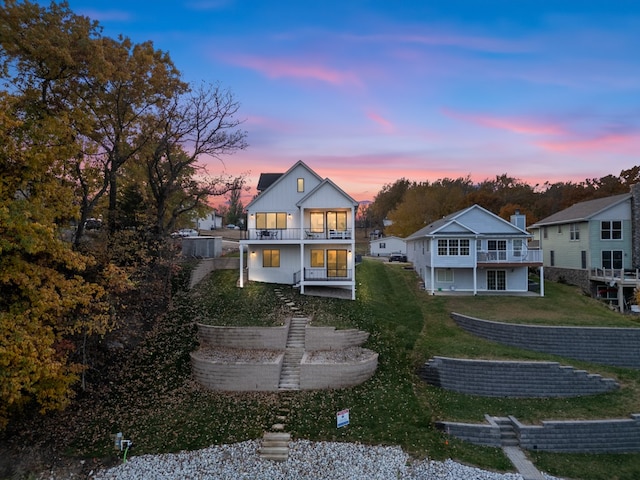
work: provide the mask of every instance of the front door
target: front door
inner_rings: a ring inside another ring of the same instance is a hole
[[[506,270],[487,270],[487,289],[495,291],[502,291],[506,290]]]

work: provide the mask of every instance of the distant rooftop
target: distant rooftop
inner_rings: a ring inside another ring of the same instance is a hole
[[[282,173],[262,173],[260,175],[257,187],[257,191],[260,193],[265,190],[271,185],[279,178],[284,174]]]

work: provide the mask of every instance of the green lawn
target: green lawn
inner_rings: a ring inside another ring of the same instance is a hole
[[[204,391],[190,379],[189,352],[196,348],[194,323],[278,325],[287,313],[273,293],[275,286],[252,283],[243,290],[236,288],[237,272],[218,272],[193,291],[176,296],[173,310],[161,321],[147,342],[124,365],[126,382],[115,384],[102,401],[73,433],[70,451],[84,455],[114,454],[109,435],[121,430],[135,441],[134,455],[201,448],[214,443],[228,443],[260,437],[273,422],[284,401],[291,405],[286,427],[294,438],[399,445],[416,457],[449,458],[499,471],[512,471],[512,467],[500,449],[480,447],[446,438],[433,427],[436,420],[484,422],[484,415],[513,415],[525,423],[549,419],[626,417],[640,411],[640,371],[588,364],[498,345],[473,337],[458,328],[449,317],[452,311],[499,321],[547,324],[639,326],[633,319],[618,314],[566,285],[546,283],[546,297],[432,296],[419,289],[416,274],[395,264],[366,260],[357,267],[357,301],[302,296],[285,286],[302,310],[313,318],[313,325],[333,325],[340,328],[353,327],[371,332],[366,347],[379,353],[379,368],[372,379],[354,388],[328,391],[277,393],[225,393]],[[486,358],[554,360],[618,379],[624,388],[611,393],[576,399],[496,399],[458,394],[426,385],[415,374],[417,368],[434,355]],[[568,455],[536,453],[533,457],[538,467],[554,475],[577,479],[640,479],[640,455]],[[350,426],[336,429],[336,411],[350,408]]]

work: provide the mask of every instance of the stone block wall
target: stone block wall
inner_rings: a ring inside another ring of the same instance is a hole
[[[212,347],[226,348],[251,349],[284,350],[286,346],[288,327],[288,323],[280,327],[229,327],[198,324],[198,336],[200,343]]]
[[[546,280],[557,282],[562,282],[580,287],[586,294],[591,294],[591,290],[589,272],[589,270],[564,268],[545,266],[544,269],[544,275]]]
[[[628,453],[640,451],[640,414],[635,414],[629,419],[617,419],[582,421],[543,421],[541,426],[524,425],[512,418],[513,423],[520,440],[520,446],[525,449],[557,452],[576,453]]]
[[[516,433],[520,448],[531,450],[570,453],[631,453],[640,452],[640,414],[633,414],[630,419],[547,421],[543,421],[541,425],[525,425],[521,423],[514,417],[509,417]],[[479,445],[499,447],[501,443],[500,438],[500,429],[490,416],[484,416],[488,423],[482,424],[447,422],[439,422],[435,425],[442,431],[459,439]]]
[[[496,424],[490,416],[485,416],[487,424],[462,423],[450,422],[436,422],[436,428],[447,434],[457,438],[477,445],[481,445],[493,447],[501,447],[501,434],[499,425]]]
[[[192,371],[195,379],[202,385],[211,390],[232,391],[277,391],[279,382],[281,369],[284,353],[278,356],[275,361],[258,363],[244,362],[227,363],[212,361],[197,351],[191,353]]]
[[[356,346],[362,346],[367,340],[370,333],[354,329],[338,330],[334,327],[313,327],[307,326],[305,332],[305,349],[309,351],[324,350],[340,350]]]
[[[304,353],[300,367],[300,390],[309,390],[343,388],[351,387],[362,383],[373,376],[377,368],[378,354],[368,350],[368,357],[360,360],[335,363],[311,363],[309,360],[309,353]]]
[[[456,313],[450,314],[457,325],[472,334],[485,339],[512,346],[600,364],[632,368],[640,368],[640,328],[588,327],[563,327],[511,324],[474,318]]]
[[[467,394],[494,397],[536,398],[559,397],[571,397],[603,393],[620,388],[615,380],[607,378],[568,366],[562,366],[556,362],[530,362],[481,360],[434,357],[419,371],[419,376],[432,385]]]

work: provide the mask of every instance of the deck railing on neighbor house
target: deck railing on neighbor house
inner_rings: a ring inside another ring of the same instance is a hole
[[[316,231],[309,228],[266,229],[260,229],[252,228],[247,231],[248,240],[298,240],[302,239],[307,240],[336,240],[351,239],[353,234],[351,230],[340,230],[328,229],[321,231]]]
[[[498,264],[503,263],[543,263],[543,250],[525,249],[516,250],[512,249],[510,250],[485,250],[477,252],[477,263],[494,263]]]
[[[640,270],[636,269],[635,270],[613,269],[593,268],[590,272],[591,278],[597,278],[605,280],[609,279],[612,280],[619,280],[640,281]]]

